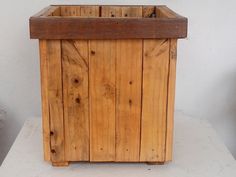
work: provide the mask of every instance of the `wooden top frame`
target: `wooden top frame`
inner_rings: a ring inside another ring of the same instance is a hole
[[[97,17],[61,16],[60,11],[61,5],[51,5],[30,18],[30,38],[33,39],[146,39],[169,38],[183,38],[187,37],[187,18],[181,16],[177,14],[165,6],[153,6],[155,10],[154,13],[155,13],[154,18],[138,17],[124,17],[120,18],[114,17],[110,17],[106,18],[102,17]],[[99,6],[100,13],[101,15],[101,8],[104,6]],[[148,6],[136,6],[144,8]],[[78,5],[73,7],[79,7]]]

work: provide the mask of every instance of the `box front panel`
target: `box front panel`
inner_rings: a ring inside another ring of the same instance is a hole
[[[44,143],[46,152],[45,158],[50,159],[54,162],[75,161],[92,161],[141,162],[163,162],[171,159],[172,144],[173,114],[173,95],[174,91],[172,79],[167,77],[175,77],[175,69],[170,73],[169,66],[176,64],[170,61],[170,46],[171,44],[169,39],[158,39],[92,40],[74,40],[47,40],[45,46],[41,43],[42,55],[44,49],[47,56],[43,58],[42,68],[43,76],[48,78],[43,80],[43,86],[48,93],[44,93],[44,116],[46,121],[44,121],[45,139],[48,143]],[[151,6],[139,7],[101,6],[62,6],[59,11],[61,16],[79,16],[126,17],[151,17],[155,12],[155,8]],[[47,156],[49,148],[51,154]]]

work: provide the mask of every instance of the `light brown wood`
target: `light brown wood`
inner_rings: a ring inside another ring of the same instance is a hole
[[[69,165],[69,162],[52,162],[52,166],[59,167],[64,167]]]
[[[177,39],[171,39],[170,42],[170,48],[169,59],[170,57],[169,65],[169,69],[168,88],[168,94],[167,99],[168,97],[167,106],[167,117],[166,140],[166,154],[165,161],[170,161],[172,160],[173,146],[173,138],[174,120],[174,112],[175,94],[175,88],[176,72],[176,68],[177,50]]]
[[[63,79],[64,105],[64,120],[65,124],[66,156],[67,160],[74,161],[89,161],[89,125],[88,90],[88,42],[80,40],[75,41],[71,40],[63,40],[62,43],[63,74]]]
[[[60,5],[49,7],[30,18],[31,36],[39,38],[40,52],[41,83],[42,99],[43,133],[44,159],[52,162],[52,166],[67,166],[70,161],[115,162],[146,162],[150,164],[159,164],[172,160],[175,86],[177,38],[186,37],[187,31],[187,19],[177,14],[165,6],[121,6]]]
[[[169,40],[164,39],[162,40],[144,40],[143,55],[143,94],[142,111],[142,115],[141,144],[141,148],[140,161],[157,162],[161,162],[165,161],[165,147],[166,125],[166,117],[167,95],[167,81],[168,77],[169,55]]]
[[[89,83],[90,113],[90,161],[115,161],[115,90],[115,75],[116,41],[108,40],[102,40],[98,41],[94,40],[90,40],[89,65]]]
[[[88,40],[63,40],[62,43],[63,65],[63,73],[64,95],[64,112],[65,126],[66,152],[66,156],[67,160],[74,161],[89,161],[89,106],[88,79],[89,62],[88,55]],[[86,5],[81,11],[80,6],[63,6],[62,11],[63,15],[74,16],[99,16],[99,14],[95,7],[89,7],[88,9]]]
[[[51,153],[51,161],[54,162],[65,162],[65,157],[64,128],[63,107],[62,82],[61,59],[61,44],[60,40],[48,40],[47,43],[47,49],[48,71],[48,98],[49,106],[50,126],[50,130]]]
[[[73,17],[77,16],[80,16],[81,13],[80,8],[79,6],[62,6],[60,7],[61,11],[61,16],[73,16],[71,17],[75,16]]]
[[[139,161],[140,137],[140,129],[141,107],[141,94],[142,72],[142,40],[117,40],[117,50],[116,73],[116,90],[117,88],[116,96],[116,161]]]
[[[141,104],[141,87],[142,55],[142,40],[117,40],[116,42],[117,46],[116,51],[116,148],[116,156],[115,161],[139,161],[140,130]],[[102,17],[142,17],[142,7],[117,7],[107,6],[102,9]]]
[[[99,17],[99,6],[82,6],[80,7],[81,15],[81,16],[86,17]]]
[[[143,15],[142,16],[146,18],[155,18],[156,16],[156,10],[155,6],[143,6],[143,10],[142,11]]]
[[[41,83],[41,89],[42,115],[42,120],[43,136],[43,140],[44,156],[44,160],[49,161],[51,160],[50,155],[50,123],[49,112],[48,93],[48,70],[47,51],[47,41],[45,40],[39,40],[40,53],[40,57]]]
[[[139,17],[142,17],[142,7],[140,6],[125,6],[123,7],[122,8],[122,17],[137,17],[135,18]]]
[[[121,17],[122,15],[122,11],[121,7],[117,6],[102,6],[101,9],[101,17]]]

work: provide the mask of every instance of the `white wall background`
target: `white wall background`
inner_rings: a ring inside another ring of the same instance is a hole
[[[50,4],[164,4],[181,14],[188,17],[189,21],[188,39],[183,40],[179,40],[178,55],[176,101],[176,109],[197,118],[204,118],[210,120],[220,136],[234,155],[236,157],[236,62],[236,0],[230,0],[226,1],[220,0],[146,0],[141,1],[135,0],[77,0],[47,0],[41,1],[23,0],[19,1],[15,0],[1,1],[0,12],[1,21],[0,19],[0,109],[4,109],[7,113],[4,128],[0,129],[0,162],[5,156],[23,124],[26,119],[41,115],[39,66],[38,47],[38,41],[29,39],[28,21],[29,17],[44,7]]]

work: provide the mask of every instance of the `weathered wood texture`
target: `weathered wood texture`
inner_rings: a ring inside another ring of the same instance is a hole
[[[177,40],[175,39],[171,39],[170,42],[169,65],[169,69],[168,88],[168,94],[167,99],[168,97],[167,104],[167,118],[166,125],[167,123],[166,132],[166,157],[165,161],[170,161],[172,160],[173,144],[173,138],[174,120],[174,113],[175,95],[175,87],[176,73],[176,69],[177,51]]]
[[[51,159],[52,162],[64,162],[65,160],[65,149],[64,128],[63,107],[62,79],[61,52],[61,44],[60,40],[48,40],[46,45],[48,65],[48,101],[49,107],[50,125]]]
[[[90,41],[89,64],[89,81],[90,115],[90,161],[115,161],[115,90],[115,65],[116,51],[115,53],[116,45],[116,41],[109,40],[99,41],[94,40]]]
[[[141,104],[141,84],[142,62],[142,40],[116,40],[116,60],[115,64],[116,68],[116,81],[115,85],[116,89],[116,118],[115,122],[116,126],[115,147],[116,152],[115,157],[115,161],[139,161],[140,130]],[[142,17],[142,7],[125,7],[105,6],[101,8],[102,12],[102,17]]]
[[[49,112],[48,93],[48,70],[47,51],[47,41],[45,40],[41,40],[39,41],[40,53],[40,61],[41,79],[41,94],[42,110],[42,114],[43,120],[42,118],[43,134],[43,142],[44,154],[44,158],[46,161],[50,161],[51,160],[50,149],[50,121]]]
[[[89,69],[88,46],[88,40],[62,40],[62,54],[63,64],[64,106],[65,133],[66,147],[66,157],[68,161],[88,161],[89,159],[89,106],[89,94],[88,92],[89,88],[88,83]],[[99,16],[98,7],[84,7],[83,8],[71,6],[66,6],[61,8],[61,13],[64,17],[68,15],[88,17],[93,16]]]
[[[51,161],[54,166],[65,166],[70,161],[115,162],[138,162],[161,163],[172,160],[174,109],[177,38],[185,37],[187,30],[187,19],[178,15],[165,6],[77,6],[63,5],[61,6],[50,6],[31,18],[31,37],[40,38],[40,56],[43,124],[44,152],[44,160]]]
[[[140,39],[147,38],[145,39],[162,38],[183,38],[187,36],[187,19],[178,15],[174,16],[167,7],[154,7],[155,11],[154,15],[148,17],[155,17],[153,18],[143,18],[133,15],[141,11],[142,11],[142,6],[137,7],[121,6],[113,7],[118,9],[122,7],[123,8],[122,15],[127,18],[119,18],[119,15],[115,18],[102,18],[98,17],[90,18],[75,18],[77,12],[82,11],[84,6],[79,10],[79,6],[61,6],[61,15],[57,17],[46,15],[53,10],[47,9],[44,13],[42,12],[30,18],[30,34],[31,38],[44,39],[132,39],[130,38]],[[171,18],[163,18],[157,14],[164,14],[162,13],[172,14]],[[124,9],[128,9],[131,8],[133,9],[127,13]],[[143,9],[147,8],[149,6],[144,6]],[[87,6],[93,8],[95,6]],[[52,8],[56,8],[53,5]],[[102,11],[101,14],[105,14]],[[67,16],[66,18],[63,16]]]
[[[169,57],[169,39],[165,39],[161,40],[144,40],[143,53],[143,86],[142,119],[141,147],[140,161],[154,161],[158,162],[165,161],[165,148],[166,126],[167,86],[168,77]]]

